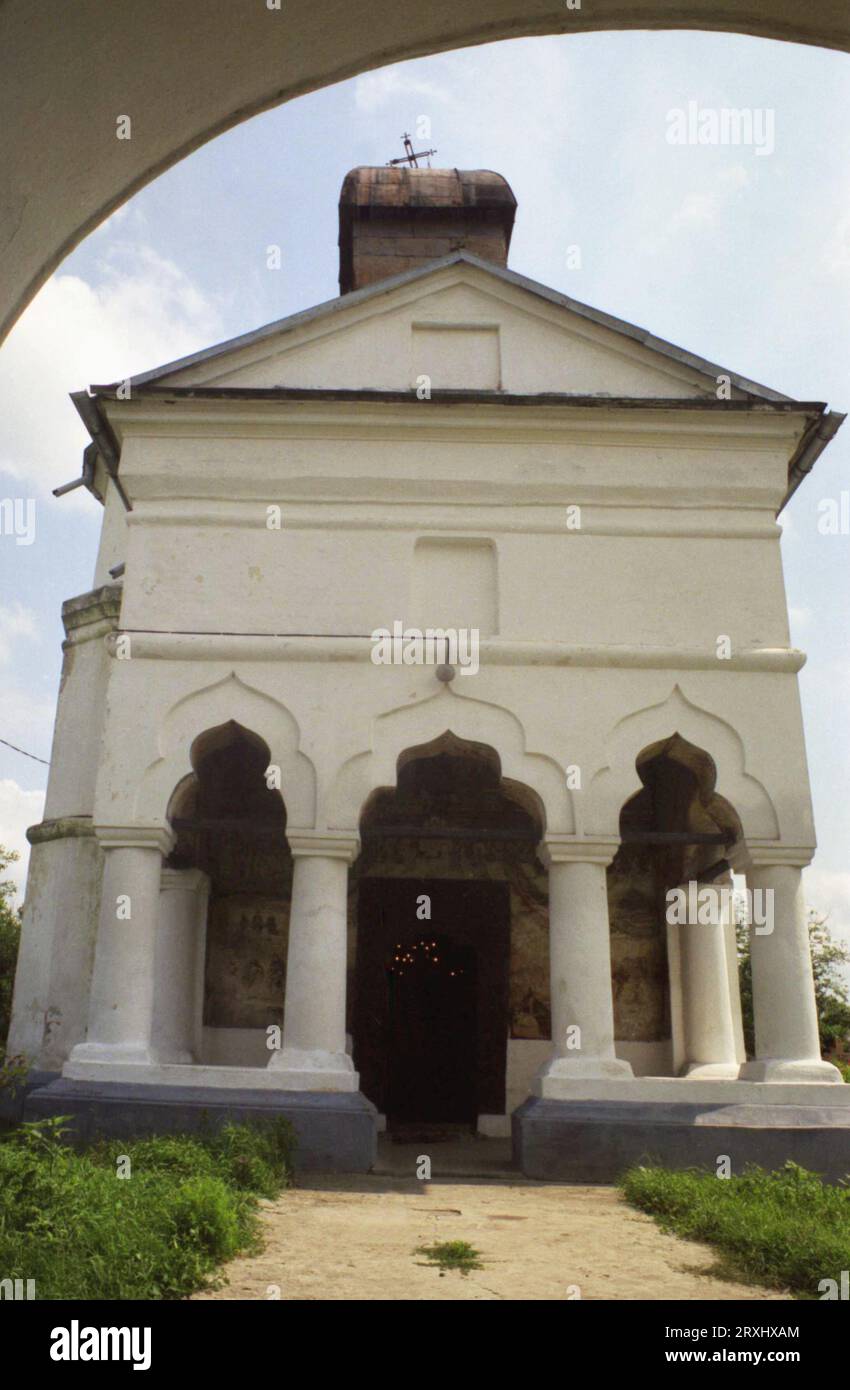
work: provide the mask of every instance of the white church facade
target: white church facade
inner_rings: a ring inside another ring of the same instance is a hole
[[[816,849],[797,677],[805,656],[790,645],[777,516],[842,421],[819,403],[792,400],[508,270],[513,197],[497,175],[401,169],[352,171],[341,200],[341,296],[206,352],[74,398],[92,437],[84,472],[105,513],[93,590],[65,604],[65,656],[44,822],[35,828],[9,1050],[29,1057],[40,1085],[28,1092],[26,1114],[76,1114],[80,1126],[179,1128],[198,1112],[290,1115],[306,1166],[369,1168],[381,1127],[461,1123],[490,1136],[514,1131],[517,1162],[536,1176],[603,1176],[647,1150],[681,1163],[728,1153],[847,1166],[850,1114],[838,1071],[821,1059],[801,874]],[[754,1051],[745,1047],[729,884],[742,874],[753,909]]]

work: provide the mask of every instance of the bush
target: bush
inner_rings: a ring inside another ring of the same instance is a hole
[[[626,1174],[621,1185],[628,1201],[654,1216],[664,1228],[682,1236],[714,1245],[722,1256],[718,1273],[792,1291],[807,1298],[817,1298],[822,1279],[839,1279],[841,1271],[850,1268],[850,1188],[824,1184],[818,1176],[791,1163],[774,1173],[752,1167],[742,1176],[722,1179],[704,1171],[672,1172],[659,1168],[637,1167]]]
[[[210,1284],[216,1267],[243,1249],[257,1248],[257,1196],[273,1196],[290,1181],[293,1138],[290,1126],[281,1119],[264,1126],[227,1126],[218,1134],[167,1136],[131,1141],[102,1141],[80,1153],[63,1143],[62,1123],[53,1120],[20,1126],[0,1142],[0,1278],[35,1279],[37,1299],[177,1299]]]
[[[20,940],[20,919],[12,904],[14,884],[10,881],[0,879],[0,1062],[2,1062],[11,1016],[12,994]],[[0,874],[4,873],[9,865],[18,859],[17,853],[5,850],[0,844]]]

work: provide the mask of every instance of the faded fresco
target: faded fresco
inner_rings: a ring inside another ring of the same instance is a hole
[[[209,908],[206,958],[204,1023],[210,1027],[265,1028],[273,1024],[282,1025],[288,939],[292,862],[283,835],[229,830],[217,857]]]
[[[644,845],[623,845],[607,871],[615,1038],[624,1041],[655,1041],[670,1038],[669,990],[665,924],[659,902],[655,860],[652,849]]]

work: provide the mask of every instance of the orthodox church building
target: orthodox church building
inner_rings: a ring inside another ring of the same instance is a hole
[[[10,1048],[33,1064],[26,1115],[72,1114],[81,1129],[186,1128],[202,1115],[288,1114],[298,1132],[301,1166],[368,1170],[382,1128],[461,1125],[493,1137],[513,1133],[516,1162],[530,1175],[605,1179],[648,1152],[672,1163],[795,1159],[822,1171],[845,1172],[850,1149],[850,1090],[821,1058],[801,875],[816,848],[797,679],[804,655],[790,646],[777,516],[843,420],[820,403],[791,399],[511,271],[507,264],[516,200],[502,177],[482,171],[358,167],[345,178],[340,203],[340,297],[224,344],[73,398],[91,436],[83,474],[104,512],[93,590],[64,604],[65,652],[45,816],[29,833],[32,849]],[[755,1045],[746,1049],[736,962],[734,872],[751,920]]]

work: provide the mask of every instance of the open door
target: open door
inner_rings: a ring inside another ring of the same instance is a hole
[[[504,1114],[508,1018],[509,932],[509,891],[506,884],[460,880],[364,879],[360,885],[354,1044],[354,1059],[361,1076],[361,1089],[387,1116],[388,1122],[475,1123],[480,1113]],[[424,901],[429,905],[430,917],[421,916]]]

